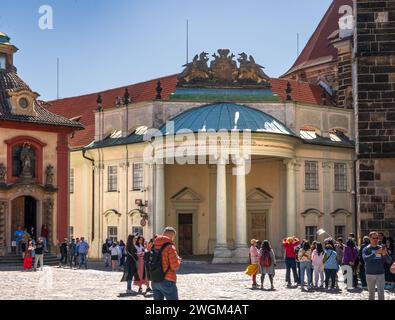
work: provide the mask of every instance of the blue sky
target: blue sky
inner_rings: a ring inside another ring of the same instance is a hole
[[[236,54],[242,52],[252,54],[257,62],[266,67],[265,71],[269,76],[276,77],[284,73],[293,63],[296,57],[296,33],[300,33],[300,49],[303,48],[330,4],[332,0],[246,0],[242,1],[226,0],[111,0],[1,0],[0,11],[0,30],[8,34],[12,39],[12,43],[20,49],[15,58],[15,64],[21,77],[45,100],[56,99],[56,58],[60,57],[60,97],[74,96],[113,88],[180,72],[186,60],[186,20],[189,20],[190,37],[189,52],[190,59],[197,53],[204,51],[212,54],[219,48],[228,48]],[[40,16],[39,7],[46,4],[53,8],[54,18],[54,30],[40,30],[38,23]]]

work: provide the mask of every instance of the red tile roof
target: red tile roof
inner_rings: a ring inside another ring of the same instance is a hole
[[[74,137],[70,140],[71,148],[79,148],[87,145],[94,140],[95,128],[95,120],[94,115],[97,105],[96,100],[99,93],[93,93],[86,95],[62,99],[49,102],[47,108],[52,112],[61,115],[70,119],[78,120],[85,126],[85,130],[76,132]],[[154,100],[156,95],[156,90],[157,81],[160,80],[163,89],[162,96],[162,100],[168,100],[171,93],[175,92],[177,81],[177,75],[173,75],[127,86],[133,102],[138,102]],[[292,87],[292,91],[291,95],[294,101],[302,103],[317,105],[321,105],[321,99],[322,89],[318,86],[294,81],[290,81]],[[103,103],[103,108],[105,109],[113,107],[115,101],[118,96],[122,97],[124,93],[125,87],[121,87],[101,92]],[[277,94],[283,102],[286,97],[285,90],[287,86],[287,80],[277,79],[271,79],[272,87],[272,91]]]
[[[337,58],[337,51],[329,42],[329,36],[339,29],[338,22],[343,13],[339,13],[340,6],[347,5],[353,7],[353,0],[334,0],[303,50],[291,68],[283,77],[287,76],[289,74],[306,66],[332,61]]]

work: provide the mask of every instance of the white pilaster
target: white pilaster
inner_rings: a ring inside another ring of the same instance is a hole
[[[165,171],[164,164],[156,164],[156,173],[155,206],[155,234],[162,234],[165,227]]]

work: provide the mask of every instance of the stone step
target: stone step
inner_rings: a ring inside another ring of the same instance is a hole
[[[17,255],[7,255],[5,256],[0,256],[0,265],[22,265],[24,260],[20,257],[15,256]],[[49,254],[44,255],[44,264],[47,265],[56,265],[59,263],[59,259],[56,255],[47,253]]]

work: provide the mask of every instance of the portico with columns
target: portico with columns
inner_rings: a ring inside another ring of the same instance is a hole
[[[174,159],[163,157],[156,160],[153,169],[155,173],[154,208],[155,215],[154,224],[154,232],[159,235],[166,226],[174,226],[178,232],[176,243],[179,250],[186,255],[213,255],[212,263],[248,263],[250,242],[251,238],[267,239],[271,238],[275,248],[281,241],[281,235],[296,232],[296,170],[295,149],[301,141],[283,126],[279,135],[266,132],[252,133],[248,148],[251,153],[246,156],[227,154],[218,153],[213,158],[208,143],[206,147],[207,153],[198,155],[206,158],[206,163],[197,162],[199,157],[181,165]],[[155,152],[161,155],[170,155],[169,149],[177,150],[184,142],[179,142],[161,145]],[[215,108],[237,108],[242,114],[249,108],[229,105],[223,106],[219,105]],[[177,127],[178,121],[175,117],[174,122]],[[168,143],[168,138],[162,140]]]

